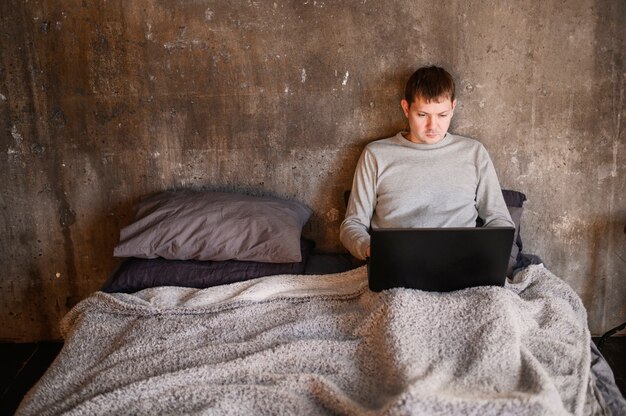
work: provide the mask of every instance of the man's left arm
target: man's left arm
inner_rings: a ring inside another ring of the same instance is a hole
[[[484,220],[484,227],[515,227],[505,203],[495,169],[491,160],[486,150],[482,145],[478,160],[478,183],[476,193],[476,207],[480,218]]]

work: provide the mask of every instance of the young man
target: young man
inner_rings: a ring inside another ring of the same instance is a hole
[[[357,258],[364,259],[370,255],[370,243],[369,228],[475,227],[477,216],[484,220],[484,226],[514,226],[504,201],[495,170],[486,150],[478,141],[447,133],[456,104],[454,81],[448,72],[441,68],[432,66],[418,69],[408,80],[401,105],[409,125],[409,131],[399,133],[392,137],[370,143],[364,149],[357,165],[345,219],[340,227],[340,238],[345,247]]]

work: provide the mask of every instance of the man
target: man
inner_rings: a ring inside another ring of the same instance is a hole
[[[478,141],[447,133],[456,105],[454,81],[448,72],[441,68],[433,66],[418,69],[408,80],[401,105],[409,125],[409,131],[399,133],[392,137],[370,143],[365,148],[358,162],[345,218],[340,227],[340,238],[345,247],[357,258],[364,259],[370,255],[370,245],[369,228],[475,227],[478,216],[484,221],[484,226],[514,226],[504,201],[494,167],[485,148]]]

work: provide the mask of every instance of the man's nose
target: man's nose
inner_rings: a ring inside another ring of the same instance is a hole
[[[431,128],[434,126],[434,118],[432,116],[428,116],[427,118],[426,127],[430,129]]]

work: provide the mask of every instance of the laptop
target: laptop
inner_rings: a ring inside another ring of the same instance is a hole
[[[510,227],[464,228],[380,229],[370,229],[371,240],[370,257],[368,263],[368,280],[370,289],[377,292],[396,287],[412,288],[427,291],[446,292],[484,285],[505,286],[506,274],[514,236],[514,228]]]

